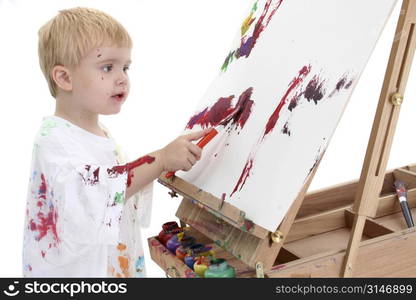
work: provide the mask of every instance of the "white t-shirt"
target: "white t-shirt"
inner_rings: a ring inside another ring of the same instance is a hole
[[[152,183],[138,193],[125,201],[126,186],[128,173],[110,172],[114,166],[127,163],[114,140],[105,129],[108,138],[93,134],[59,117],[51,116],[44,118],[42,125],[35,139],[27,199],[23,249],[23,276],[28,277],[145,277],[144,256],[141,240],[140,227],[149,226],[152,201]]]

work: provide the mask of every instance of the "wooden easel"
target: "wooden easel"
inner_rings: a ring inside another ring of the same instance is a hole
[[[387,203],[395,203],[394,196],[379,198],[385,180],[386,166],[399,113],[416,46],[416,0],[403,0],[402,8],[387,70],[360,179],[356,184],[348,184],[315,194],[305,198],[306,192],[318,167],[316,167],[293,203],[276,231],[271,232],[246,219],[244,212],[178,177],[166,179],[164,174],[159,178],[159,182],[171,189],[171,196],[179,194],[184,197],[176,214],[183,225],[187,224],[193,229],[193,233],[207,238],[220,248],[225,250],[224,254],[234,258],[234,264],[239,270],[240,277],[264,277],[265,271],[279,270],[281,264],[275,265],[277,261],[290,261],[294,255],[282,247],[290,232],[290,241],[305,236],[310,236],[322,231],[322,224],[332,220],[328,230],[340,227],[340,218],[346,222],[352,224],[349,243],[345,253],[334,252],[332,256],[318,257],[322,266],[330,265],[329,261],[342,258],[344,262],[338,275],[347,277],[354,276],[355,264],[360,249],[363,232],[365,228],[367,233],[374,225],[379,232],[373,236],[392,233],[387,229],[368,219],[374,217],[380,205],[385,207]],[[301,206],[305,201],[318,196],[329,197],[340,190],[355,194],[354,205],[310,218],[299,219],[293,229],[294,222]],[[156,251],[152,248],[162,247],[154,238],[149,239],[152,256],[169,274],[173,268],[175,277],[188,274],[190,270],[174,257],[167,256],[166,251]],[[312,267],[302,261],[278,276],[308,276]],[[407,171],[410,178],[416,182],[416,166],[409,170],[400,169],[397,174],[405,177]],[[335,266],[330,266],[332,271],[324,274],[333,277],[333,270],[339,270]],[[398,207],[392,207],[390,211],[398,211]],[[393,172],[386,175],[393,177]],[[410,232],[415,239],[415,232]],[[305,274],[303,270],[309,270]]]
[[[415,30],[416,18],[416,1],[412,0],[404,0],[402,5],[400,17],[398,23],[381,94],[373,125],[361,174],[359,184],[353,209],[355,215],[354,220],[353,227],[343,267],[342,276],[347,277],[352,276],[365,222],[367,216],[374,217],[377,209],[377,200],[383,184],[387,164],[403,98],[416,47],[416,34]]]

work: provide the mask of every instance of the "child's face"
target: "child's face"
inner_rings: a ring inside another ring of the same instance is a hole
[[[130,63],[131,48],[103,47],[98,47],[90,51],[77,67],[71,69],[72,89],[73,100],[78,107],[87,112],[97,114],[115,114],[119,112],[128,95],[130,86],[129,79],[127,74]]]

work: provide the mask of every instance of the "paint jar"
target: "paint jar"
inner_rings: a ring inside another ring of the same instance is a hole
[[[187,235],[183,232],[181,232],[173,236],[167,241],[166,246],[170,251],[176,255],[176,249],[182,245],[189,246],[195,244],[195,238],[192,237]]]
[[[209,258],[204,256],[201,256],[197,258],[194,264],[193,268],[195,272],[199,277],[204,278],[205,276],[205,272],[208,268],[210,264],[210,260]]]
[[[235,277],[235,270],[233,267],[229,266],[225,259],[214,259],[210,261],[210,264],[208,268],[205,272],[204,274],[205,278],[231,278]]]
[[[178,226],[177,222],[173,221],[172,222],[168,222],[163,224],[162,227],[162,231],[159,232],[158,238],[161,243],[166,246],[166,242],[175,234],[183,230]],[[180,229],[180,231],[177,230]]]
[[[191,246],[192,246],[197,243],[196,242],[195,238],[190,236],[185,236],[180,240],[180,244],[179,247],[176,248],[175,253],[176,256],[183,261]]]
[[[184,261],[187,266],[193,270],[193,267],[195,262],[198,257],[203,256],[213,256],[214,252],[210,246],[206,246],[200,243],[196,244],[195,244],[189,248],[188,254],[185,256]]]

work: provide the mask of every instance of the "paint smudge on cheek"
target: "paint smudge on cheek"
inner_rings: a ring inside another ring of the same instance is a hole
[[[124,165],[118,166],[114,166],[113,168],[107,169],[107,173],[111,179],[112,178],[116,177],[119,175],[123,174],[127,172],[128,174],[127,182],[127,186],[128,188],[131,184],[131,180],[134,175],[133,174],[133,169],[142,165],[146,163],[146,164],[150,164],[154,162],[156,158],[151,156],[147,155],[146,155],[130,163],[128,163]]]

